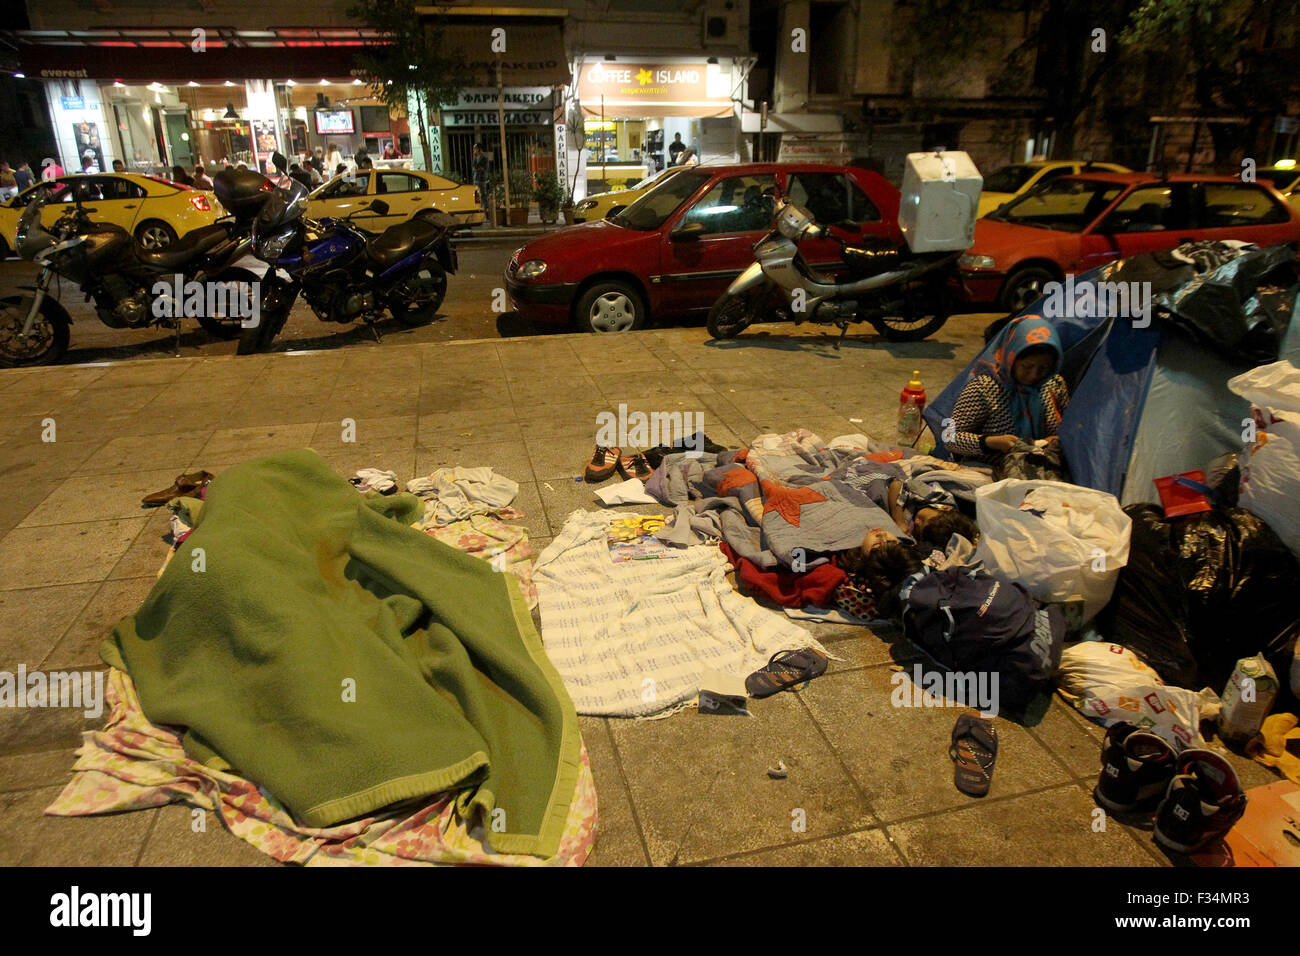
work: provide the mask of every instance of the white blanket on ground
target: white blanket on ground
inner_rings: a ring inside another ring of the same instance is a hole
[[[743,677],[762,667],[779,650],[806,647],[825,650],[805,629],[737,592],[726,579],[728,564],[717,546],[691,546],[657,559],[613,563],[605,535],[612,519],[631,515],[576,511],[534,564],[534,580],[538,590],[544,646],[581,715],[647,716],[688,703],[698,695],[702,673],[712,670]]]

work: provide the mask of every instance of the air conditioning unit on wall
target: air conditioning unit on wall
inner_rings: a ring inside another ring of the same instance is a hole
[[[740,0],[708,0],[704,8],[702,26],[702,46],[708,48],[733,47],[740,43]]]

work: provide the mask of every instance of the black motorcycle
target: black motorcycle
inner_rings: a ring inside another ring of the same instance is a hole
[[[168,327],[179,331],[181,320],[189,314],[213,336],[228,340],[238,335],[245,317],[240,305],[259,278],[252,271],[232,265],[250,251],[252,216],[230,216],[189,233],[161,250],[145,251],[128,232],[117,225],[92,221],[96,209],[74,200],[48,231],[42,225],[41,210],[47,195],[39,190],[20,218],[15,249],[19,255],[42,266],[35,286],[23,286],[25,294],[0,298],[0,368],[55,363],[68,350],[71,315],[51,292],[57,278],[70,279],[93,302],[98,318],[111,328]],[[188,309],[175,293],[194,289],[198,282],[205,305]]]
[[[389,207],[380,199],[344,218],[311,219],[306,217],[307,190],[301,183],[283,176],[272,188],[272,197],[261,206],[253,225],[253,255],[270,265],[260,285],[261,317],[257,324],[245,322],[238,351],[243,355],[266,350],[280,332],[299,293],[322,321],[345,323],[362,318],[379,337],[374,324],[387,313],[404,325],[415,326],[433,319],[446,296],[448,274],[455,274],[459,264],[449,236],[457,224],[451,217],[436,211],[374,234],[351,220],[388,215]],[[240,198],[235,195],[230,202],[238,206]]]

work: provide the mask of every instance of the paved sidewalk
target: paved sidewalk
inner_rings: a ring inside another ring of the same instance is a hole
[[[539,551],[574,509],[595,507],[590,487],[574,481],[592,452],[596,412],[618,408],[700,412],[710,439],[729,446],[761,433],[807,427],[826,437],[856,431],[891,437],[899,391],[916,368],[933,396],[968,362],[980,343],[981,321],[957,318],[929,342],[901,345],[850,341],[837,353],[823,333],[770,325],[730,343],[712,343],[703,329],[672,329],[614,336],[577,335],[263,355],[166,359],[0,372],[0,653],[0,670],[102,668],[95,650],[105,631],[146,597],[165,552],[166,514],[140,510],[140,497],[197,468],[219,471],[269,451],[312,446],[344,475],[368,466],[394,470],[402,480],[449,465],[489,465],[522,484],[519,501]],[[955,710],[894,708],[889,702],[891,668],[915,658],[897,631],[822,626],[817,635],[842,659],[803,692],[751,703],[752,719],[681,714],[658,722],[582,718],[600,797],[599,837],[591,864],[1080,864],[1155,865],[1168,862],[1144,832],[1111,821],[1106,832],[1094,832],[1091,795],[1101,732],[1054,698],[1028,727],[998,719],[1001,747],[991,796],[977,802],[956,792],[946,751]],[[66,782],[81,729],[94,725],[75,711],[0,709],[0,864],[264,864],[272,862],[223,830],[192,834],[188,810],[179,806],[97,818],[60,819],[41,814]],[[1277,779],[1252,761],[1236,759],[1244,787]],[[780,759],[791,769],[787,780],[770,780],[764,770]],[[341,442],[343,418],[356,420],[356,443]],[[52,418],[56,442],[40,440]]]

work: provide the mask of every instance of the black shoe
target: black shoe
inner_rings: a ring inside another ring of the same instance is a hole
[[[1131,812],[1146,804],[1153,805],[1164,793],[1175,772],[1175,755],[1170,745],[1160,736],[1137,729],[1132,723],[1124,722],[1110,726],[1101,750],[1102,769],[1094,793],[1095,801],[1106,810],[1119,813]]]
[[[1157,811],[1154,832],[1156,842],[1167,849],[1184,854],[1191,853],[1225,836],[1244,813],[1247,801],[1234,770],[1221,756],[1208,750],[1192,748],[1179,755],[1176,761],[1176,774],[1170,782],[1166,794]]]

